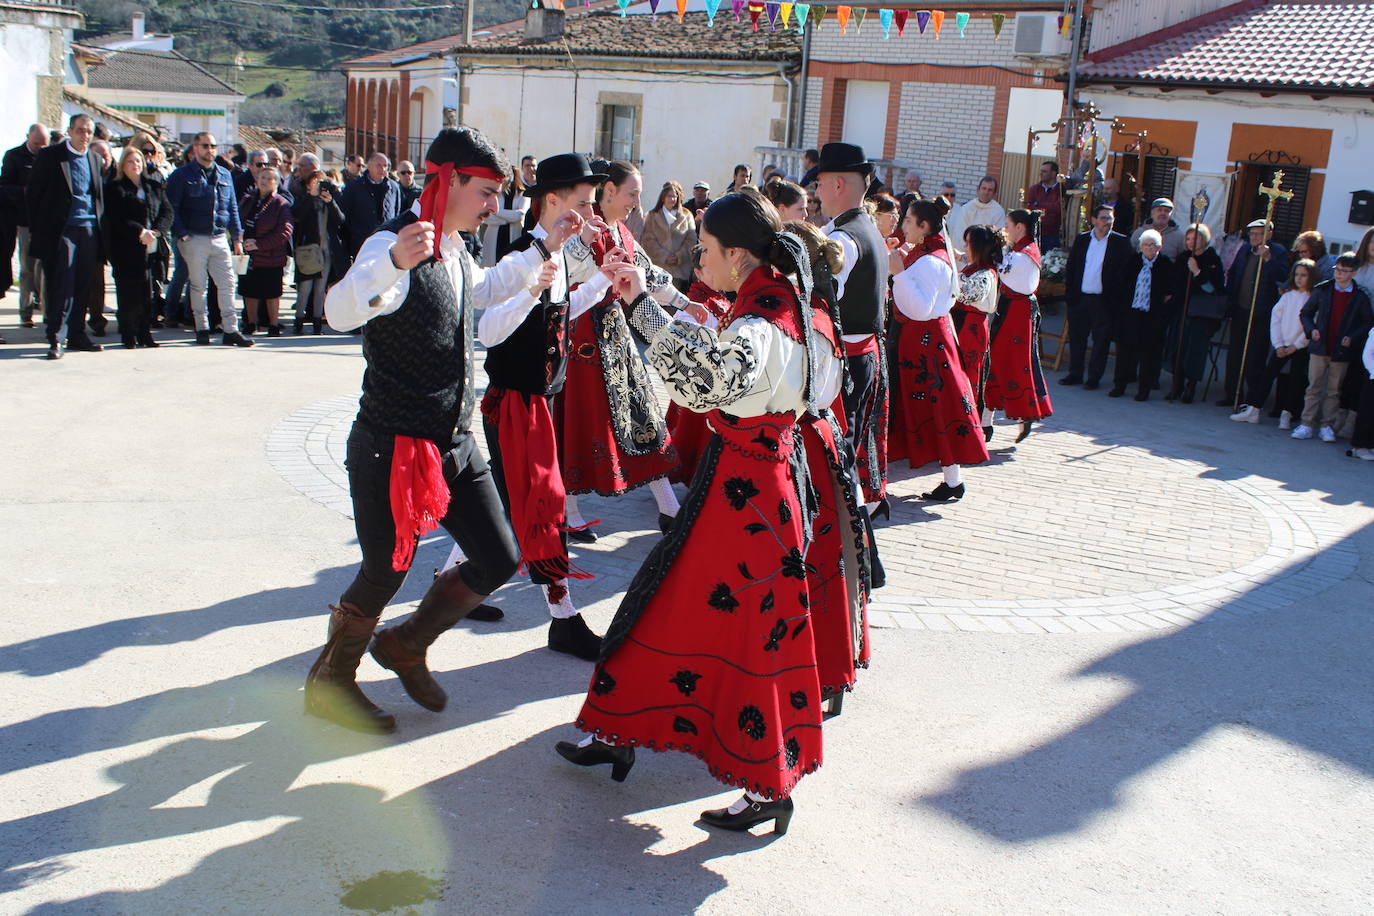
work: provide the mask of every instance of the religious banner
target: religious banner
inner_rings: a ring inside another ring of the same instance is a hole
[[[1175,208],[1173,218],[1183,232],[1194,219],[1206,224],[1212,232],[1213,239],[1220,240],[1225,233],[1226,210],[1230,195],[1230,187],[1235,173],[1224,174],[1178,170],[1176,174],[1174,196]]]

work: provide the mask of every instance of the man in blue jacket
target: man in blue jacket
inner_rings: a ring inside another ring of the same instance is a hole
[[[229,170],[215,163],[217,145],[213,134],[201,132],[193,140],[193,159],[174,171],[167,181],[166,193],[173,215],[172,231],[179,251],[186,265],[196,326],[196,344],[208,346],[211,324],[207,307],[207,278],[213,278],[217,290],[224,345],[249,347],[254,343],[239,332],[237,311],[234,305],[236,277],[230,254],[242,255],[241,228],[232,178]]]
[[[355,258],[363,243],[383,224],[395,218],[401,211],[402,190],[399,184],[388,176],[390,161],[386,155],[376,151],[369,159],[364,173],[347,185],[340,196],[340,207],[344,215],[344,228],[350,259]]]

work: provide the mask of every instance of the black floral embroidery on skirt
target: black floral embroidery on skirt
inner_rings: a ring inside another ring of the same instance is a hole
[[[592,688],[593,692],[599,696],[605,696],[614,690],[616,686],[616,681],[604,668],[597,672]]]
[[[761,601],[759,610],[760,614],[764,614],[774,609],[776,602],[774,591],[770,588]]]
[[[778,651],[780,640],[787,635],[788,628],[786,621],[779,619],[771,630],[767,643],[765,643],[764,651]]]
[[[707,600],[708,605],[713,608],[726,613],[733,613],[739,605],[739,601],[734,597],[728,585],[723,582],[719,582],[714,587]]]
[[[683,695],[689,696],[693,693],[697,686],[697,681],[703,676],[699,674],[686,669],[678,671],[674,677],[670,679],[670,683],[673,683]]]
[[[748,705],[741,709],[738,719],[738,726],[743,733],[756,740],[762,739],[766,732],[766,722],[762,713],[755,705]]]
[[[798,547],[792,547],[780,560],[782,574],[786,577],[790,577],[802,580],[809,573],[813,574],[817,572],[817,568],[805,560]]]
[[[790,695],[790,702],[794,709],[799,710],[805,709],[808,705],[808,698],[803,690],[793,691]]]
[[[795,737],[791,737],[785,742],[784,749],[785,760],[788,768],[792,768],[796,766],[801,751],[799,742]]]
[[[780,521],[784,524],[790,523],[793,517],[791,509],[787,502],[786,497],[779,500],[778,513]]]
[[[673,730],[679,733],[696,735],[699,734],[697,727],[691,720],[679,715],[675,717],[673,725]]]
[[[750,499],[758,496],[760,491],[751,479],[735,477],[726,480],[723,485],[725,497],[736,511],[743,510]]]

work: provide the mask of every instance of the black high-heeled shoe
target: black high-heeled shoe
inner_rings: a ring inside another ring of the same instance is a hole
[[[584,747],[572,742],[562,741],[557,743],[555,749],[563,758],[574,764],[585,767],[608,763],[612,764],[611,778],[618,782],[624,782],[631,770],[635,761],[635,752],[633,747],[617,747],[595,739]]]
[[[965,485],[961,483],[955,487],[950,487],[946,482],[942,482],[932,491],[921,494],[922,498],[927,500],[944,502],[957,501],[965,496]]]
[[[584,528],[572,528],[567,531],[567,535],[569,540],[574,542],[587,544],[596,542],[599,538],[593,529],[589,526]]]
[[[880,516],[890,522],[890,501],[885,497],[877,503],[870,513],[870,520],[875,520]]]
[[[992,441],[994,433],[994,427],[992,425],[981,427],[985,438],[985,443],[989,443]]]
[[[1021,422],[1018,434],[1014,440],[1014,443],[1020,443],[1030,435],[1032,428],[1032,421],[1026,420]]]
[[[785,835],[787,831],[794,812],[794,802],[789,798],[768,802],[761,802],[750,800],[747,806],[737,814],[731,814],[727,808],[709,810],[702,812],[700,819],[707,825],[737,832],[747,831],[757,825],[772,820],[774,824],[773,834],[780,836]]]
[[[660,512],[658,515],[658,526],[661,533],[666,535],[675,522],[676,517]]]

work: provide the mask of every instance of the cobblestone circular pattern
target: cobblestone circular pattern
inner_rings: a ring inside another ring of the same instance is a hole
[[[916,495],[936,483],[935,475],[895,471],[892,521],[879,523],[878,536],[889,584],[877,593],[869,613],[873,626],[952,631],[1042,634],[1144,631],[1226,619],[1284,606],[1312,595],[1351,575],[1359,559],[1356,549],[1342,540],[1349,533],[1325,514],[1316,499],[1289,491],[1276,481],[1219,468],[1117,435],[1101,439],[1090,430],[1044,427],[1017,448],[1005,441],[1013,427],[999,427],[991,464],[964,470],[969,495],[956,504],[924,504]],[[279,422],[266,441],[267,459],[288,483],[309,497],[351,518],[344,458],[348,431],[356,411],[356,396],[340,396],[303,408]],[[633,522],[631,512],[617,511],[637,498],[634,493],[619,500],[599,500],[596,510],[609,531]]]

